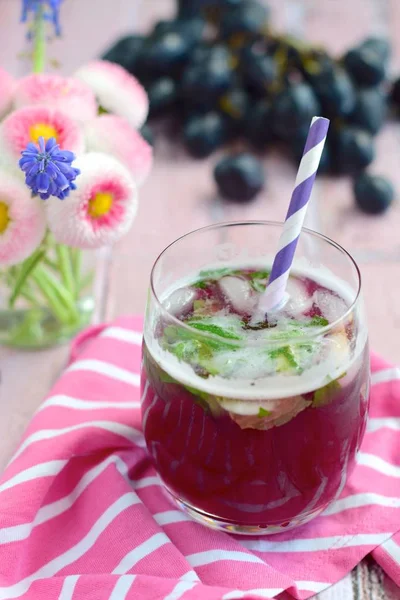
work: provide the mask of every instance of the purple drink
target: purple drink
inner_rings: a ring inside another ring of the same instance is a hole
[[[143,382],[143,424],[146,441],[156,467],[168,490],[192,515],[211,518],[214,526],[230,528],[239,532],[277,531],[305,522],[323,510],[340,492],[353,465],[365,429],[368,401],[369,362],[367,345],[357,343],[357,324],[351,315],[333,328],[328,327],[348,312],[346,300],[335,291],[310,278],[291,276],[288,287],[289,298],[281,312],[260,319],[256,314],[257,300],[265,285],[268,272],[258,269],[231,269],[203,272],[194,283],[176,290],[163,302],[183,326],[159,319],[151,349],[144,341]]]
[[[369,358],[359,270],[349,254],[329,239],[303,228],[283,302],[280,308],[266,314],[259,310],[260,296],[264,291],[282,228],[281,223],[257,222],[219,224],[192,232],[177,240],[162,252],[153,267],[144,330],[142,385],[143,428],[149,452],[170,496],[184,510],[205,525],[244,534],[269,534],[304,523],[316,515],[341,493],[352,467],[365,430],[369,390]]]

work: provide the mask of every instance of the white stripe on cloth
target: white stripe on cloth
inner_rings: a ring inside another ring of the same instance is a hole
[[[104,330],[100,335],[100,337],[106,337],[130,343],[134,345],[141,346],[143,336],[142,333],[134,331],[117,326],[112,326]]]
[[[169,538],[162,532],[155,534],[144,542],[129,552],[119,563],[112,572],[112,574],[125,574],[138,562],[162,546],[168,543],[171,543]]]
[[[198,576],[194,570],[190,570],[180,577],[179,579],[183,581],[199,582],[200,580]]]
[[[43,463],[39,463],[20,472],[5,482],[0,487],[0,492],[8,490],[20,484],[44,477],[49,477],[57,475],[64,467],[68,461],[66,460],[54,460]]]
[[[138,388],[140,384],[140,375],[107,362],[95,359],[83,359],[75,362],[66,369],[65,373],[69,373],[79,371],[88,371],[109,377],[118,381],[131,385]]]
[[[308,539],[294,539],[290,541],[277,542],[264,540],[242,540],[241,544],[245,547],[251,550],[261,552],[284,553],[309,552],[340,549],[344,547],[353,547],[366,545],[369,546],[377,546],[392,536],[392,532],[385,532],[374,534],[362,534],[314,538]]]
[[[311,591],[316,592],[316,593],[321,591],[332,585],[332,583],[325,582],[321,582],[309,581],[300,580],[295,582],[297,587],[300,591]]]
[[[392,538],[388,540],[382,545],[382,547],[391,557],[394,561],[400,564],[400,547]]]
[[[125,600],[126,596],[128,593],[137,575],[129,574],[126,575],[121,575],[118,579],[110,595],[109,600]]]
[[[229,592],[223,596],[223,600],[238,600],[243,598],[247,598],[248,595],[255,595],[261,598],[267,598],[269,599],[284,591],[284,588],[273,588],[269,589],[252,589],[243,591],[241,590],[236,590]],[[319,592],[331,586],[333,584],[329,582],[301,581],[296,581],[295,584],[299,591],[306,591]]]
[[[128,508],[140,502],[136,494],[130,492],[122,496],[105,511],[92,527],[88,533],[75,545],[68,550],[44,565],[34,573],[14,584],[0,587],[0,600],[11,600],[19,597],[26,593],[33,582],[39,579],[52,577],[64,568],[82,557],[93,547],[100,536],[120,514]]]
[[[60,595],[58,600],[72,600],[74,591],[79,578],[79,575],[72,575],[66,577],[63,584]]]
[[[193,523],[193,519],[192,519],[187,515],[181,511],[177,510],[168,511],[157,513],[153,515],[154,520],[160,525],[163,526],[169,524],[187,521]]]
[[[104,421],[90,421],[77,424],[69,427],[58,429],[46,429],[37,431],[26,438],[22,443],[17,451],[8,464],[8,466],[19,457],[26,448],[33,444],[44,440],[53,439],[72,432],[88,428],[99,428],[123,437],[129,441],[141,447],[145,447],[144,439],[141,432],[124,424],[113,421]]]
[[[372,433],[384,428],[393,429],[391,430],[400,431],[400,417],[387,417],[385,418],[370,418],[367,423],[367,431]]]
[[[216,549],[196,553],[186,556],[186,560],[194,567],[205,566],[205,565],[220,561],[234,561],[265,564],[262,560],[256,556],[245,552],[237,551],[228,551]]]
[[[395,508],[400,508],[400,498],[396,497],[389,497],[374,493],[359,493],[339,499],[327,508],[322,514],[322,516],[326,516],[336,514],[350,509],[363,507],[366,506],[383,506]]]
[[[140,402],[138,401],[133,402],[103,401],[88,400],[76,398],[71,396],[61,394],[49,397],[38,409],[35,414],[36,414],[49,407],[63,407],[76,410],[98,410],[111,408],[114,409],[130,410],[140,408]]]
[[[249,595],[256,596],[263,598],[270,599],[280,593],[284,591],[283,588],[276,588],[264,589],[257,588],[259,589],[239,590],[233,590],[227,593],[222,596],[222,600],[235,600],[246,599]]]
[[[374,385],[391,381],[398,380],[400,379],[400,368],[388,368],[372,373],[371,378],[371,384]]]
[[[162,484],[158,476],[150,476],[144,478],[140,480],[131,480],[132,486],[136,489],[141,489],[145,487],[152,486],[150,485],[162,486]]]
[[[400,477],[400,466],[394,465],[379,457],[375,455],[367,453],[361,452],[356,457],[357,464],[368,467],[377,471],[385,475],[393,477]]]
[[[188,591],[197,585],[197,582],[181,581],[176,584],[176,585],[172,591],[166,596],[165,596],[164,600],[179,600],[184,595],[186,591]]]
[[[266,589],[262,589],[236,590],[229,592],[222,597],[223,600],[238,600],[243,598],[247,598],[249,594],[269,599],[284,591],[284,588],[274,588]],[[299,591],[308,591],[319,592],[327,588],[333,584],[326,582],[302,581],[295,581],[296,585]]]
[[[33,528],[46,522],[58,516],[71,508],[84,491],[100,474],[104,472],[109,465],[114,464],[121,475],[127,479],[128,468],[124,461],[116,455],[112,455],[85,473],[70,494],[52,503],[42,506],[37,513],[33,522],[21,524],[0,529],[0,544],[16,542],[28,538]]]

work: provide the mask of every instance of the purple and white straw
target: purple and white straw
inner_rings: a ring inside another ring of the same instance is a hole
[[[322,117],[313,117],[305,145],[302,158],[299,167],[293,192],[278,246],[278,250],[274,260],[267,287],[260,300],[259,308],[263,313],[276,309],[283,302],[288,277],[303,224],[309,200],[324,146],[329,126],[329,120]]]

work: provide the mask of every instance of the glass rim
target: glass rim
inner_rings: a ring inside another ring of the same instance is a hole
[[[215,334],[194,328],[179,319],[164,307],[155,290],[154,280],[155,270],[159,262],[169,249],[179,242],[194,234],[230,227],[246,226],[250,225],[262,225],[282,228],[284,223],[279,221],[265,220],[243,220],[241,221],[232,221],[215,223],[192,230],[178,237],[164,248],[157,257],[153,264],[150,275],[150,289],[161,313],[166,314],[171,322],[187,330],[201,339],[203,338],[221,342],[221,337]],[[355,260],[349,252],[339,244],[324,234],[317,232],[303,226],[302,231],[314,237],[327,243],[344,254],[355,269],[358,284],[356,293],[352,302],[343,315],[328,325],[321,327],[315,327],[315,331],[311,332],[305,332],[305,336],[279,337],[270,340],[264,339],[256,340],[255,345],[261,344],[266,345],[281,345],[284,341],[286,346],[292,343],[298,343],[302,340],[319,338],[337,328],[350,316],[359,300],[361,295],[362,279],[360,270]],[[249,345],[248,340],[236,340],[227,338],[223,338],[224,343],[234,346],[243,345],[244,347]]]

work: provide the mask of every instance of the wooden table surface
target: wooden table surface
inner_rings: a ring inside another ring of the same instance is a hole
[[[150,268],[157,255],[166,245],[185,232],[218,221],[248,219],[283,219],[295,176],[295,168],[272,151],[265,159],[267,187],[255,202],[247,206],[226,205],[216,198],[211,172],[216,156],[196,162],[162,138],[156,144],[154,172],[141,190],[139,212],[132,231],[114,250],[109,275],[109,293],[105,299],[106,319],[124,313],[143,313]],[[350,183],[347,178],[321,178],[317,181],[307,225],[331,237],[353,253],[361,268],[372,348],[391,361],[400,363],[400,267],[400,206],[398,199],[387,215],[370,218],[354,210]],[[391,37],[393,51],[391,72],[400,74],[400,0],[269,0],[276,28],[322,43],[337,56],[369,34],[384,34]],[[166,18],[173,14],[174,0],[65,0],[61,11],[64,39],[56,40],[51,46],[50,55],[59,61],[62,73],[72,73],[81,63],[98,55],[118,36],[134,30],[146,31],[154,19]],[[29,419],[65,363],[68,349],[64,347],[33,354],[0,349],[0,472],[13,452]],[[325,600],[393,600],[400,597],[400,591],[375,564],[365,561],[348,577],[319,596]],[[18,25],[21,2],[17,0],[0,0],[0,64],[16,75],[24,75],[30,67],[20,55],[27,47],[23,27]],[[400,123],[389,123],[377,137],[377,155],[372,171],[390,176],[400,194]]]

